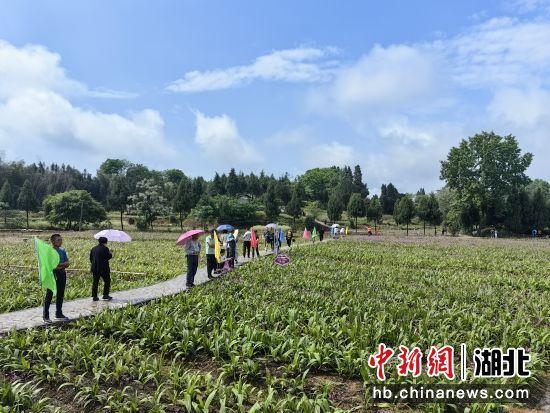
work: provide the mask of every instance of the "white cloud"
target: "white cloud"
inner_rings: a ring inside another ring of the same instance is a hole
[[[346,113],[359,107],[377,111],[409,104],[413,100],[423,99],[431,95],[436,85],[436,79],[434,67],[434,57],[422,49],[404,45],[395,45],[385,48],[376,44],[368,54],[363,56],[356,62],[338,71],[335,79],[330,86],[316,90],[310,97],[310,107],[315,110],[326,111],[340,110]]]
[[[247,141],[240,136],[237,126],[234,120],[225,114],[210,117],[205,115],[198,111],[195,111],[196,125],[195,141],[209,158],[216,161],[223,161],[226,165],[231,164],[236,167],[238,163],[256,163],[262,161],[262,155]]]
[[[510,123],[516,126],[527,127],[533,127],[538,126],[539,122],[550,121],[550,92],[539,88],[522,89],[520,88],[504,88],[496,92],[492,101],[488,107],[489,114],[497,121]]]
[[[357,154],[356,150],[351,145],[345,145],[335,141],[328,143],[324,143],[313,145],[308,151],[304,152],[304,160],[310,167],[333,166],[340,166],[351,165],[355,162]]]
[[[512,18],[495,18],[474,27],[455,38],[437,45],[447,55],[448,65],[453,69],[453,80],[466,87],[482,88],[487,87],[491,88],[543,80],[548,81],[548,74],[550,70],[550,22],[543,20],[523,21]]]
[[[70,97],[95,94],[116,96],[119,92],[102,89],[92,92],[82,83],[68,77],[60,61],[60,56],[41,46],[32,45],[18,48],[6,42],[0,42],[0,148],[4,149],[11,158],[34,158],[47,161],[56,160],[91,165],[106,157],[126,157],[138,160],[156,160],[174,157],[164,138],[164,121],[157,111],[149,109],[131,113],[125,116],[114,113],[106,113],[76,106],[70,101]],[[73,159],[63,159],[70,153]]]
[[[428,130],[431,129],[431,125],[415,126],[411,124],[408,118],[405,117],[388,121],[378,127],[378,132],[381,137],[387,139],[400,143],[407,144],[413,143],[414,144],[425,146],[435,141],[435,136]]]
[[[523,19],[506,17],[494,18],[467,28],[457,35],[449,38],[440,37],[430,42],[384,46],[377,45],[355,61],[342,66],[330,83],[312,88],[306,100],[307,107],[314,113],[345,120],[363,140],[366,157],[378,166],[371,171],[374,178],[399,182],[407,191],[418,182],[437,182],[439,160],[444,158],[451,146],[457,145],[461,139],[483,130],[494,130],[498,133],[516,135],[523,150],[534,152],[535,159],[528,173],[548,179],[549,175],[540,165],[550,158],[550,142],[546,131],[550,129],[550,19],[538,17],[530,19]],[[537,1],[537,9],[543,4]]]
[[[550,0],[508,0],[505,4],[506,8],[513,11],[521,13],[541,12],[548,12],[550,9]]]
[[[45,89],[66,96],[85,96],[105,98],[132,98],[138,96],[134,93],[125,92],[102,88],[91,90],[83,83],[70,78],[61,64],[61,56],[40,45],[26,45],[20,48],[0,39],[0,99],[15,95],[22,91],[30,89]]]
[[[327,57],[335,53],[333,48],[318,49],[314,48],[296,48],[276,51],[259,57],[251,64],[207,71],[193,71],[185,73],[184,77],[169,84],[166,89],[175,92],[196,92],[225,89],[248,83],[257,80],[296,82],[323,82],[331,78],[335,65],[334,61],[327,60]]]
[[[283,129],[278,131],[269,137],[266,141],[267,144],[278,147],[292,145],[304,145],[310,140],[313,133],[313,128],[308,125],[303,125],[298,127],[290,129]]]

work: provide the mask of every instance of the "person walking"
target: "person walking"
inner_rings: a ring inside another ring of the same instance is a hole
[[[208,279],[214,279],[212,273],[217,267],[217,261],[215,255],[215,247],[214,230],[211,230],[205,241],[205,245],[207,265],[207,273]]]
[[[320,227],[318,233],[319,237],[319,241],[322,242],[324,237],[324,231],[323,227]]]
[[[109,295],[111,282],[110,275],[110,267],[109,260],[113,257],[109,249],[106,245],[108,241],[106,237],[100,237],[96,246],[91,249],[89,258],[91,266],[91,272],[93,276],[92,291],[92,297],[93,301],[98,301],[98,287],[100,278],[103,279],[104,286],[103,287],[103,300],[110,300],[113,298]]]
[[[269,228],[266,228],[264,231],[263,235],[264,239],[264,249],[266,253],[267,251],[268,246],[269,242],[270,234]]]
[[[194,287],[194,280],[198,267],[199,260],[199,256],[201,249],[201,245],[199,241],[199,235],[197,234],[192,236],[190,240],[185,244],[185,250],[187,262],[187,270],[186,287],[190,288]]]
[[[56,312],[55,319],[62,321],[66,321],[70,319],[63,314],[62,309],[66,284],[66,268],[69,267],[69,263],[68,256],[65,250],[62,246],[63,241],[60,234],[54,234],[50,237],[50,241],[54,249],[58,252],[60,259],[58,266],[53,271],[56,282],[56,287],[57,291],[56,296]],[[51,323],[49,313],[49,309],[53,296],[53,290],[47,289],[44,301],[43,314],[43,321],[48,324]]]
[[[229,261],[229,266],[230,268],[234,268],[236,253],[236,240],[234,235],[231,231],[227,234],[226,241],[227,258]]]
[[[290,228],[286,233],[286,239],[287,245],[290,249],[293,239],[293,232]]]
[[[251,238],[251,244],[252,254],[252,258],[255,258],[255,253],[258,258],[260,256],[259,251],[259,242],[257,230],[254,229],[253,231],[253,235]]]
[[[244,233],[243,238],[243,258],[245,257],[250,258],[251,242],[252,234],[250,230],[248,230]]]

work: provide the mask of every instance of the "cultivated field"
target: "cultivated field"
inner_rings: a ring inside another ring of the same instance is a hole
[[[176,234],[158,233],[131,233],[135,241],[129,244],[113,243],[109,244],[114,256],[111,266],[112,270],[112,290],[116,291],[148,285],[174,277],[184,272],[186,267],[182,248],[175,245]],[[38,281],[36,256],[32,236],[18,233],[0,235],[0,313],[42,305],[43,294]],[[65,300],[90,296],[92,278],[89,271],[89,251],[97,243],[92,232],[79,233],[63,232],[64,247],[67,251],[72,268],[80,271],[68,271],[68,281]],[[36,234],[46,241],[50,232]]]
[[[140,307],[105,312],[96,317],[79,321],[65,328],[36,329],[0,339],[0,381],[29,383],[22,389],[5,383],[3,397],[21,401],[26,410],[101,411],[226,411],[307,412],[357,409],[361,411],[374,410],[363,385],[375,381],[374,371],[366,362],[381,341],[394,348],[402,344],[427,349],[432,345],[467,343],[468,348],[490,346],[527,347],[533,356],[531,386],[547,383],[550,354],[550,246],[545,242],[435,238],[370,238],[360,241],[340,241],[292,250],[290,266],[277,268],[270,259],[258,260],[219,280],[172,298],[165,298]],[[386,369],[389,383],[401,382],[394,365]],[[495,405],[476,405],[474,411],[490,411]],[[431,405],[420,409],[438,412],[443,407]],[[421,382],[434,381],[423,375]]]

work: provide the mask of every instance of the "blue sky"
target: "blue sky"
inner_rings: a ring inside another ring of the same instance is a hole
[[[517,136],[522,148],[536,155],[529,175],[549,180],[550,106],[550,0],[452,1],[260,1],[19,1],[2,0],[0,11],[0,150],[8,160],[64,162],[94,171],[106,157],[121,157],[156,168],[178,167],[190,175],[212,176],[215,170],[236,169],[296,174],[314,166],[361,164],[367,184],[376,191],[381,183],[393,181],[401,191],[439,188],[439,162],[459,140],[483,129]]]

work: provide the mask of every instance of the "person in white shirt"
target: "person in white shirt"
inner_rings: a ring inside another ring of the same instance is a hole
[[[209,279],[213,279],[212,271],[216,269],[217,265],[217,261],[215,255],[215,247],[214,230],[211,230],[205,241],[205,245],[207,264],[207,274]]]
[[[247,257],[250,258],[251,242],[251,237],[252,235],[250,230],[247,230],[244,234],[242,240],[243,238],[243,257]]]
[[[194,280],[198,267],[199,259],[199,255],[201,251],[201,244],[198,240],[200,235],[193,235],[191,239],[185,245],[185,252],[187,260],[187,271],[186,286],[190,288],[194,286]]]

